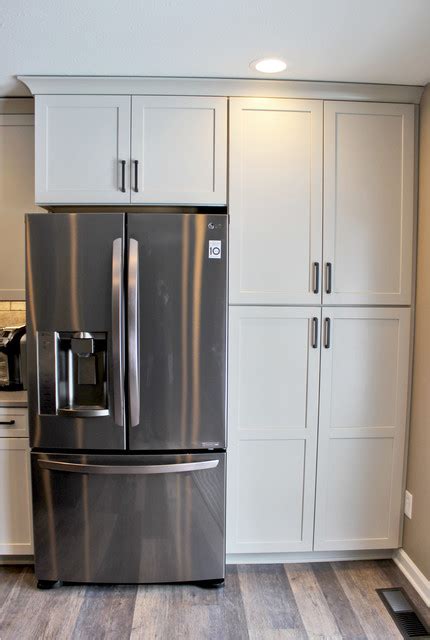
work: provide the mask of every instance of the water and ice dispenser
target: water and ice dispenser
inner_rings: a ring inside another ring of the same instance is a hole
[[[107,384],[108,356],[108,334],[104,332],[38,332],[39,414],[68,415],[72,417],[95,417],[109,415]]]

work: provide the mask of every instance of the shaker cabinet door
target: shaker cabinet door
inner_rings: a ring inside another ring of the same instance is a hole
[[[30,456],[28,438],[0,438],[0,555],[29,555],[33,553],[31,501]]]
[[[322,126],[323,102],[314,100],[304,101],[285,99],[238,99],[230,99],[230,176],[229,180],[230,246],[230,304],[319,304],[321,300],[322,202]]]
[[[43,211],[34,205],[34,126],[33,101],[24,99],[16,99],[15,104],[20,100],[24,103],[22,109],[28,113],[1,113],[5,109],[0,99],[0,260],[0,300],[25,300],[25,270],[24,215],[28,212]]]
[[[229,399],[229,438],[227,484],[227,553],[254,553],[312,550],[318,408],[319,364],[319,326],[320,308],[243,307],[230,307]]]
[[[61,204],[130,203],[129,179],[130,159],[130,96],[76,95],[43,95],[36,97],[36,202],[44,204]]]
[[[341,102],[325,102],[324,107],[324,261],[325,265],[324,304],[338,304],[411,305],[414,204],[414,136],[414,105]]]
[[[321,377],[315,539],[315,550],[346,550],[392,548],[399,547],[408,389],[410,309],[401,308],[334,308],[330,310],[324,308],[322,322]]]
[[[222,97],[132,96],[132,134],[131,203],[222,205],[226,205],[227,127],[227,99]]]

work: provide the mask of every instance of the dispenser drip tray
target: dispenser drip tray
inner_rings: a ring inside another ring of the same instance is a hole
[[[58,408],[58,414],[61,415],[73,417],[82,417],[86,418],[108,416],[109,414],[109,409],[105,407],[98,405],[80,405],[71,407],[69,406]]]

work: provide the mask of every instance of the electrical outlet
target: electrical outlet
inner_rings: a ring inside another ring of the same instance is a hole
[[[404,512],[406,516],[410,519],[412,519],[413,500],[413,496],[410,492],[406,490],[405,493],[405,497]]]

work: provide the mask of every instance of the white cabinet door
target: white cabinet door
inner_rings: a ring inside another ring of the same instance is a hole
[[[36,202],[45,204],[78,203],[130,203],[129,179],[130,163],[130,96],[43,95],[36,98]]]
[[[321,300],[320,288],[315,280],[317,265],[321,265],[322,239],[322,120],[323,108],[321,100],[300,101],[285,99],[252,99],[230,99],[230,170],[229,189],[230,235],[230,304],[319,304]]]
[[[227,99],[210,97],[142,96],[132,96],[132,192],[131,199],[132,203],[226,205],[227,124]]]
[[[34,203],[34,123],[33,106],[30,105],[28,114],[20,113],[0,114],[0,269],[0,300],[25,300],[25,276],[24,217],[25,213],[41,211]]]
[[[410,310],[405,308],[372,309],[338,308],[323,310],[323,336],[321,348],[321,377],[315,543],[315,550],[342,550],[392,548],[398,547],[401,516],[403,465],[407,411],[410,328]]]
[[[0,555],[28,555],[33,554],[31,495],[29,442],[27,438],[0,438]]]
[[[338,304],[409,305],[411,301],[414,211],[414,105],[407,105],[341,102],[325,102],[324,107],[324,263],[332,266],[331,287],[326,265],[324,304]]]
[[[320,317],[320,308],[242,307],[230,307],[229,400],[229,439],[227,481],[227,553],[249,553],[312,550],[318,406],[319,352],[318,326]]]

